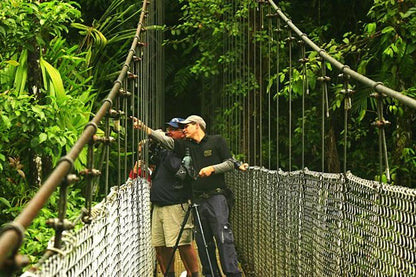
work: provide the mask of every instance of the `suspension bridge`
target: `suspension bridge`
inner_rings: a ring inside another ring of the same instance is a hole
[[[415,210],[416,190],[388,184],[391,178],[389,170],[384,99],[392,99],[409,108],[416,109],[416,100],[383,85],[382,80],[372,80],[338,61],[317,45],[291,21],[273,0],[253,2],[253,6],[245,7],[246,17],[233,16],[240,10],[239,1],[233,1],[231,17],[235,19],[238,35],[224,39],[224,50],[239,49],[231,62],[233,71],[224,72],[221,79],[223,95],[216,105],[226,112],[223,132],[233,153],[239,154],[252,165],[247,172],[231,172],[226,176],[228,185],[234,192],[236,200],[231,216],[239,258],[244,263],[245,276],[416,276],[416,235]],[[13,222],[3,226],[0,238],[0,263],[2,272],[11,273],[26,265],[25,260],[19,253],[25,232],[53,192],[59,187],[60,195],[58,217],[49,222],[56,232],[40,261],[26,270],[23,276],[152,276],[155,268],[155,255],[150,243],[150,217],[149,184],[146,177],[133,180],[128,178],[128,173],[138,159],[147,160],[137,149],[138,142],[146,138],[142,132],[133,129],[129,116],[139,116],[148,126],[162,126],[165,120],[163,111],[164,97],[163,77],[158,69],[163,66],[162,33],[147,26],[163,25],[162,6],[155,1],[144,1],[135,35],[119,75],[112,88],[72,149],[62,157],[49,177],[42,185],[37,193]],[[375,107],[375,127],[378,133],[379,181],[354,176],[348,163],[349,145],[350,111],[354,94],[352,88],[358,85],[373,92]],[[330,161],[326,159],[329,114],[328,101],[331,78],[326,71],[330,66],[339,81],[338,91],[343,97],[343,145],[342,166],[339,173],[330,173],[325,170]],[[69,222],[66,218],[68,190],[80,178],[84,178],[87,185],[86,206],[75,222]],[[319,149],[311,154],[305,120],[321,121],[321,144],[313,146]],[[305,115],[305,106],[312,95],[321,97],[321,114],[312,120]],[[85,147],[89,153],[87,167],[81,172],[73,172],[73,164]],[[287,83],[280,83],[280,56],[286,57],[289,67]],[[302,89],[300,96],[293,95],[294,78],[292,74],[296,68],[301,77]],[[106,197],[93,206],[92,201],[98,185],[104,190]],[[235,95],[227,92],[227,87],[235,84],[245,93]],[[282,115],[279,111],[284,106],[288,114],[284,118],[286,131],[281,131]],[[267,33],[267,40],[255,40],[257,32]],[[283,86],[287,88],[287,97],[278,97]],[[295,134],[294,121],[300,121],[300,130]],[[110,152],[118,152],[116,160],[110,160]],[[310,84],[313,80],[320,84],[312,88]],[[310,71],[311,63],[320,70]],[[295,136],[299,138],[296,145],[291,144]],[[312,155],[315,159],[311,162],[306,159]],[[287,148],[281,149],[283,139]]]

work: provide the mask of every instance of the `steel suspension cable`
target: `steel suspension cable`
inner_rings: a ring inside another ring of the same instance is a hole
[[[267,69],[268,71],[267,75],[269,79],[272,79],[271,74],[271,58],[270,60],[271,52],[271,45],[273,41],[272,30],[272,19],[271,8],[269,4],[268,6],[268,15],[267,13],[268,22],[267,20],[268,26],[268,53],[267,57],[268,61]],[[271,94],[272,89],[268,90],[268,105],[267,103],[268,109],[268,169],[271,169],[271,98],[272,92]]]
[[[343,73],[339,75],[344,78],[343,86],[343,90],[341,91],[344,95],[344,148],[343,146],[344,151],[343,170],[344,174],[346,173],[347,169],[347,158],[348,138],[348,112],[351,108],[351,100],[350,95],[352,91],[349,88],[349,75]]]
[[[302,64],[303,77],[302,88],[302,140],[302,153],[301,168],[304,169],[305,167],[305,96],[307,93],[308,84],[307,83],[307,63],[306,52],[304,42],[303,44],[301,40],[301,53],[302,59],[301,57],[300,61]]]
[[[329,113],[327,85],[331,78],[326,75],[326,61],[322,58],[320,58],[321,62],[321,77],[318,77],[318,81],[322,82],[321,83],[321,89],[322,93],[321,102],[321,172],[325,172],[325,116],[329,118]]]
[[[279,110],[280,88],[280,42],[281,44],[280,38],[281,28],[281,24],[280,18],[276,16],[276,31],[275,29],[276,35],[276,170],[278,170],[280,166],[279,161],[280,163],[279,155],[280,157],[279,138],[280,133],[279,130],[279,124],[280,114]]]
[[[263,40],[262,36],[264,35],[263,32],[264,28],[263,19],[263,1],[259,1],[258,8],[259,6],[259,19],[260,23],[259,46],[259,91],[258,95],[259,99],[259,139],[259,166],[262,167],[263,165],[263,153],[262,149],[263,135]]]
[[[388,183],[391,181],[390,176],[390,171],[388,159],[387,148],[385,133],[385,127],[391,124],[389,121],[385,120],[383,113],[384,108],[383,107],[383,95],[380,93],[374,93],[373,95],[376,99],[377,110],[378,120],[373,123],[378,129],[379,133],[379,157],[380,179],[380,183],[382,183],[383,169],[383,157],[385,162],[385,170],[386,178]]]
[[[288,100],[288,159],[289,159],[288,163],[288,167],[289,173],[292,169],[292,91],[293,87],[292,80],[292,44],[295,39],[292,35],[292,31],[290,29],[289,31],[289,37],[287,38],[289,53],[289,79]]]
[[[256,2],[256,8],[253,14],[253,69],[255,85],[252,92],[253,106],[253,110],[252,114],[253,120],[252,119],[253,124],[252,128],[253,132],[253,164],[257,164],[257,127],[258,129],[257,120],[257,96],[256,98],[258,81],[257,77],[258,75],[257,69],[258,71],[257,64],[257,33],[258,35],[257,23],[258,17],[257,19],[258,5]]]

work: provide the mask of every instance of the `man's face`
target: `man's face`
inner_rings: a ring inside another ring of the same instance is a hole
[[[166,135],[172,137],[174,139],[183,139],[185,136],[183,129],[178,128],[174,128],[170,126],[168,126]]]
[[[197,132],[197,127],[198,127],[196,123],[195,123],[192,122],[185,125],[183,131],[187,139],[188,138],[193,138]]]

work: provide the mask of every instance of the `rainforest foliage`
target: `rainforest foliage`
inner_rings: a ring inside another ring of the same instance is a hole
[[[1,213],[0,224],[13,220],[38,189],[59,160],[74,144],[89,120],[94,109],[111,87],[134,35],[141,4],[136,1],[65,1],[5,0],[0,2],[0,133],[0,207]],[[47,241],[53,234],[53,229],[45,226],[45,220],[56,217],[57,207],[57,196],[53,195],[46,206],[27,231],[23,253],[33,257],[42,255]],[[68,218],[76,217],[85,201],[81,193],[83,182],[71,187],[68,206]],[[86,163],[86,154],[84,150],[74,165],[76,171],[84,168]]]
[[[0,5],[0,133],[0,224],[12,220],[30,198],[61,157],[72,147],[97,105],[108,92],[124,59],[134,33],[141,3],[131,0],[50,0],[1,0]],[[219,103],[223,98],[248,94],[261,88],[275,100],[281,98],[279,133],[287,137],[288,108],[283,103],[288,100],[289,86],[293,91],[294,114],[300,115],[304,76],[308,76],[309,95],[306,107],[307,165],[310,169],[320,171],[320,124],[321,88],[316,76],[320,76],[321,62],[314,51],[307,49],[305,54],[309,61],[305,72],[301,63],[297,62],[302,54],[300,46],[293,46],[293,64],[289,64],[288,41],[289,32],[282,22],[264,20],[264,24],[259,21],[273,11],[263,1],[179,0],[165,2],[165,37],[166,65],[165,69],[167,101],[184,101],[180,111],[167,105],[167,115],[185,115],[191,112],[216,115],[217,130],[225,129],[227,118],[244,107],[238,104],[224,111]],[[338,60],[370,78],[416,98],[416,16],[416,1],[384,0],[356,0],[310,1],[274,1],[309,38]],[[349,87],[354,90],[348,124],[348,168],[355,174],[365,178],[386,180],[385,172],[380,176],[378,154],[378,130],[371,125],[377,119],[376,100],[368,96],[374,91],[352,82]],[[384,117],[392,123],[386,130],[392,184],[415,188],[416,171],[415,111],[392,99],[384,98]],[[331,116],[326,125],[327,155],[327,171],[338,173],[341,169],[343,143],[344,98],[340,74],[327,63],[327,73],[331,78],[328,88],[328,105]],[[47,206],[28,232],[26,251],[37,256],[42,250],[36,242],[44,242],[52,232],[40,223],[53,215]],[[293,128],[293,145],[301,145],[301,120],[295,120]],[[83,204],[79,186],[72,189],[71,205],[75,208]],[[242,54],[248,46],[252,48],[263,65],[253,69],[255,62]],[[75,165],[75,171],[80,169],[86,164],[86,154],[82,153]],[[283,150],[280,157],[282,169],[287,168],[288,152]],[[264,160],[270,159],[267,149],[270,143],[264,138],[262,152]],[[283,138],[279,149],[287,149],[289,142]],[[56,199],[54,195],[48,205],[56,207]],[[268,73],[269,63],[271,68],[279,68],[278,72]],[[293,155],[299,158],[301,149],[295,148]],[[260,131],[267,133],[265,124]],[[245,62],[236,66],[236,60]],[[259,113],[249,109],[248,114]],[[282,28],[277,37],[274,33]]]

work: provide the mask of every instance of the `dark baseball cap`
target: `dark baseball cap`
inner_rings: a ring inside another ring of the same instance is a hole
[[[185,120],[182,118],[172,118],[170,121],[165,123],[165,124],[170,126],[174,128],[180,128],[182,127],[178,125],[179,122]]]

